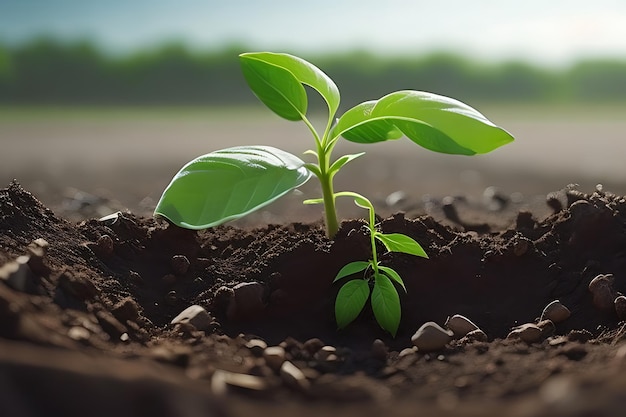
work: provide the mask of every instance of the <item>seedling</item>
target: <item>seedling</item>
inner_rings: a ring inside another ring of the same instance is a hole
[[[154,214],[162,216],[179,226],[192,229],[203,229],[242,217],[267,205],[308,181],[313,174],[317,177],[321,186],[327,235],[332,239],[338,230],[333,179],[342,167],[365,153],[345,155],[333,160],[332,151],[341,137],[349,141],[366,144],[398,139],[405,136],[417,144],[436,152],[469,155],[488,152],[513,140],[510,134],[492,123],[475,109],[454,99],[426,92],[407,90],[394,92],[376,100],[360,103],[335,120],[340,101],[339,90],[333,81],[322,71],[305,60],[291,55],[265,52],[240,54],[240,61],[244,76],[252,91],[264,104],[281,117],[293,121],[301,121],[308,127],[314,139],[315,149],[304,152],[316,158],[315,162],[307,163],[287,152],[269,146],[250,146],[229,148],[198,157],[187,164],[177,173],[162,195]],[[328,119],[323,134],[319,134],[307,117],[308,98],[304,85],[311,87],[321,95],[328,107]]]
[[[368,231],[371,245],[371,258],[367,261],[357,261],[346,264],[337,274],[333,282],[363,272],[363,278],[350,280],[341,287],[335,302],[335,315],[338,327],[343,328],[353,321],[360,313],[371,294],[371,305],[376,319],[380,326],[395,337],[401,319],[401,307],[398,293],[393,282],[399,285],[406,291],[405,285],[399,274],[391,268],[379,264],[377,252],[376,241],[380,241],[389,252],[401,252],[426,258],[428,257],[423,248],[412,238],[401,233],[385,234],[376,229],[375,216],[375,210],[371,202],[362,195],[351,192],[337,192],[336,197],[352,197],[356,205],[369,211]],[[312,204],[323,203],[323,199],[306,200],[304,204]]]
[[[357,317],[370,295],[370,282],[373,282],[371,302],[375,317],[381,326],[395,336],[400,320],[400,306],[399,297],[392,281],[405,288],[403,281],[394,269],[378,264],[375,241],[380,241],[390,251],[427,257],[420,245],[409,237],[401,234],[383,234],[375,229],[373,204],[364,197],[352,192],[334,192],[333,177],[347,164],[365,153],[345,155],[333,160],[332,153],[341,137],[349,141],[365,144],[398,139],[404,136],[424,148],[441,153],[471,155],[488,152],[512,141],[513,137],[470,106],[451,98],[425,92],[409,90],[393,92],[378,99],[357,104],[335,120],[341,97],[337,86],[324,72],[303,59],[287,54],[260,52],[239,55],[244,77],[253,92],[272,112],[290,121],[303,121],[314,138],[315,149],[303,152],[314,157],[316,161],[307,163],[287,152],[268,146],[243,146],[224,149],[201,156],[188,163],[175,175],[158,202],[155,213],[182,227],[193,229],[203,229],[242,217],[267,205],[308,181],[313,174],[318,178],[323,198],[305,201],[307,203],[323,203],[327,236],[333,239],[339,228],[334,200],[342,196],[352,197],[357,205],[369,210],[369,232],[372,244],[372,258],[368,261],[351,262],[339,271],[335,281],[363,271],[364,279],[350,280],[340,289],[336,302],[336,319],[341,329]],[[321,94],[328,108],[328,120],[321,136],[307,117],[308,99],[305,85]]]

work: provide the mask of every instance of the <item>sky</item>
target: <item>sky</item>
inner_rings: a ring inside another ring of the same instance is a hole
[[[428,0],[306,0],[110,0],[104,1],[82,0],[1,0],[0,5],[0,43],[12,45],[22,43],[36,36],[47,36],[67,41],[90,39],[110,52],[125,53],[139,48],[152,47],[164,41],[180,41],[203,50],[218,49],[234,42],[258,50],[285,51],[296,53],[338,52],[354,49],[367,50],[376,53],[397,55],[402,53],[419,54],[443,50],[481,59],[498,60],[520,59],[550,65],[566,64],[581,58],[613,58],[626,59],[626,1],[620,0]]]

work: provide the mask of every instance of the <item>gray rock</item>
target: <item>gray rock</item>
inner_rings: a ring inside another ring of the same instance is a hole
[[[238,373],[221,370],[216,370],[211,377],[211,388],[214,394],[221,396],[227,394],[231,388],[235,388],[239,390],[255,392],[265,391],[270,388],[269,384],[264,378],[247,374]]]
[[[617,297],[616,297],[614,301],[614,304],[617,315],[620,320],[626,320],[626,296],[621,295]]]
[[[455,337],[459,338],[463,337],[472,331],[479,329],[477,325],[467,318],[461,315],[456,314],[451,317],[449,317],[445,324],[446,327],[453,332]]]
[[[212,328],[213,319],[209,313],[201,306],[197,305],[192,305],[184,310],[180,313],[173,319],[172,318],[171,324],[186,323],[193,325],[196,329],[204,331]]]
[[[541,340],[543,332],[540,327],[532,323],[527,323],[513,329],[507,336],[507,339],[519,339],[527,343],[533,343]]]
[[[541,320],[550,320],[554,323],[559,323],[565,320],[570,317],[571,313],[569,309],[565,306],[558,300],[554,300],[545,307],[543,311],[541,316]]]
[[[413,345],[417,347],[418,351],[425,352],[435,351],[443,349],[447,343],[451,341],[453,336],[453,332],[449,330],[444,329],[434,322],[426,322],[421,326],[411,338]]]
[[[286,353],[284,348],[280,346],[272,346],[266,348],[263,353],[263,357],[268,367],[275,371],[279,371],[286,359]]]
[[[614,310],[614,301],[617,295],[613,288],[613,284],[614,278],[612,274],[600,274],[591,281],[588,287],[593,296],[593,305],[599,310],[607,312]]]
[[[308,391],[310,388],[310,383],[302,371],[289,361],[284,361],[280,368],[280,374],[281,378],[286,385],[292,388],[302,391]]]

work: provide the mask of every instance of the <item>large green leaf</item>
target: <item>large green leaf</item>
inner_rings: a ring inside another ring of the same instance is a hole
[[[307,96],[302,84],[308,85],[319,93],[327,103],[331,115],[334,115],[339,105],[340,99],[339,91],[336,85],[325,73],[315,66],[300,58],[289,54],[265,52],[241,53],[240,60],[244,76],[254,93],[271,109],[279,115],[289,120],[300,120],[302,115],[306,114],[307,104]]]
[[[311,173],[304,167],[304,162],[290,153],[268,146],[242,146],[215,151],[192,160],[179,171],[165,190],[155,209],[155,215],[162,216],[179,226],[191,229],[202,229],[218,225],[227,221],[239,218],[267,205],[295,188],[303,184],[311,177]]]
[[[377,321],[382,328],[390,333],[395,337],[400,322],[401,314],[401,308],[398,294],[390,279],[385,274],[378,274],[375,278],[375,284],[372,292],[371,303],[373,311]]]
[[[331,136],[335,138],[341,135],[348,140],[360,143],[374,143],[398,138],[401,133],[416,143],[428,149],[442,153],[472,155],[488,152],[514,140],[508,132],[494,124],[475,109],[457,100],[447,97],[425,92],[406,90],[392,93],[378,100],[362,103],[347,111],[338,121],[334,128]]]
[[[343,285],[338,293],[335,303],[335,309],[336,321],[339,328],[344,328],[358,316],[362,310],[370,294],[370,290],[368,282],[362,279],[357,279],[349,281]]]

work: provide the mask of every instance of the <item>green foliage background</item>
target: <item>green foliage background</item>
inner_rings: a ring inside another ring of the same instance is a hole
[[[85,104],[112,105],[206,105],[257,104],[256,98],[249,92],[239,69],[238,54],[250,50],[242,46],[231,46],[218,51],[205,52],[193,51],[181,44],[171,43],[152,50],[139,51],[123,56],[109,55],[87,41],[69,44],[42,38],[20,46],[10,47],[0,45],[0,105],[23,104],[78,105]],[[488,63],[475,61],[459,55],[440,53],[426,55],[408,53],[401,57],[384,57],[356,51],[351,53],[316,56],[299,55],[320,67],[340,86],[343,99],[342,111],[356,102],[379,97],[391,91],[403,89],[423,90],[454,97],[463,101],[562,102],[617,101],[626,102],[626,60],[592,60],[579,62],[566,68],[556,69],[535,66],[522,62]],[[321,100],[314,108],[323,109]]]

